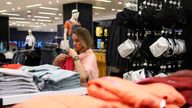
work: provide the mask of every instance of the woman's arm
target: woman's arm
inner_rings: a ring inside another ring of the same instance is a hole
[[[60,66],[62,61],[64,61],[67,56],[66,54],[61,54],[57,56],[53,62],[53,65],[58,66]]]
[[[80,78],[81,82],[86,82],[86,81],[88,77],[88,76],[85,70],[80,61],[77,57],[78,57],[78,55],[74,49],[69,49],[69,56],[70,56],[74,58],[75,58],[74,61],[76,71],[80,73]]]

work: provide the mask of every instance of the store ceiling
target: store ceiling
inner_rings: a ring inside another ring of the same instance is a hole
[[[62,4],[73,3],[77,2],[93,4],[94,8],[93,9],[93,20],[100,20],[114,18],[117,12],[121,11],[125,6],[124,3],[127,3],[128,0],[1,0],[0,9],[0,15],[3,16],[1,15],[9,16],[10,20],[9,21],[10,27],[15,27],[19,29],[20,30],[28,30],[30,29],[34,31],[48,31],[53,32],[57,31],[57,25],[63,23],[62,12]],[[105,9],[96,9],[95,6],[98,7],[102,7]]]

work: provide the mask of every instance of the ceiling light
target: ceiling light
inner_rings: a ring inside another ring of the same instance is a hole
[[[43,25],[43,22],[42,22],[39,24]]]
[[[31,5],[25,6],[28,8],[40,6],[43,4],[33,4],[35,5]]]
[[[17,23],[13,22],[12,25],[15,25]]]
[[[60,19],[59,17],[54,17],[55,20]]]
[[[93,14],[98,15],[100,13],[95,13]]]
[[[110,3],[112,2],[109,0],[95,0],[98,1]]]
[[[31,13],[30,9],[29,11],[28,9],[27,13]]]
[[[7,12],[7,10],[0,10],[0,13],[5,12]]]
[[[16,8],[19,10],[22,8],[18,7]]]
[[[20,26],[20,24],[17,24],[17,26]]]
[[[24,27],[24,24],[21,25]]]
[[[16,8],[12,8],[13,12],[15,9]]]
[[[110,10],[115,11],[115,9],[112,9]]]
[[[45,7],[38,7],[42,9],[55,10],[60,10],[57,8]]]
[[[27,14],[27,17],[31,17],[30,13],[28,16]]]
[[[40,18],[49,19],[51,17],[43,16],[33,16],[36,18]]]
[[[12,26],[12,24],[9,24],[9,26]]]
[[[32,21],[35,21],[35,19],[32,19]]]
[[[52,13],[44,12],[39,12],[39,14],[52,15],[56,15],[56,13]]]
[[[120,12],[124,10],[119,9],[116,11]]]
[[[52,4],[52,2],[49,2],[49,4]]]
[[[38,28],[42,26],[36,25],[31,25],[28,27],[34,27]]]
[[[45,27],[46,25],[47,24],[42,25]]]
[[[93,6],[94,9],[99,9],[104,10],[107,9],[103,7]]]
[[[50,20],[43,20],[39,19],[36,21],[45,22],[53,22]]]
[[[29,24],[31,22],[21,21],[16,21],[16,23],[22,23]]]
[[[39,24],[37,21],[36,24]]]
[[[59,0],[56,0],[56,3],[59,3]]]
[[[118,2],[119,5],[123,3],[122,2]]]
[[[62,16],[62,14],[59,14],[57,15]]]
[[[9,5],[13,3],[11,2],[6,2],[6,4],[8,4]]]
[[[25,20],[25,18],[12,17],[11,17],[8,19],[15,20]]]
[[[3,15],[14,16],[20,16],[20,14],[7,13],[2,13]]]
[[[54,29],[50,29],[50,31],[54,31]]]

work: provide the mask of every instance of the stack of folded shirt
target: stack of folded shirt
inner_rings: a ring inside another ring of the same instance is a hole
[[[26,72],[19,70],[8,69],[0,68],[0,96],[16,95],[20,94],[31,93],[35,93],[39,91],[37,87],[33,81],[33,75],[27,72]]]
[[[39,90],[44,91],[54,91],[67,89],[76,88],[80,87],[80,76],[78,72],[71,71],[67,70],[60,69],[59,67],[51,65],[40,65],[42,66],[26,67],[27,66],[20,68],[23,70],[30,72],[34,75],[34,79],[36,83],[37,87],[38,85]]]

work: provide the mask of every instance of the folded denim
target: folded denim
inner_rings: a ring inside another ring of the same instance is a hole
[[[0,74],[5,75],[15,76],[19,76],[23,77],[32,78],[33,76],[31,73],[20,70],[10,69],[0,68]]]
[[[38,66],[24,66],[19,69],[21,70],[31,72],[38,72],[45,71],[56,70],[60,69],[60,67],[52,65],[46,64]]]
[[[19,81],[32,83],[33,81],[33,79],[31,78],[20,77],[10,76],[3,76],[1,77],[0,78],[0,82],[12,82],[17,81],[18,82]]]
[[[21,90],[16,90],[4,91],[0,91],[0,96],[4,96],[13,95],[24,94],[31,93],[35,93],[40,92],[38,90],[24,89],[19,89]]]

